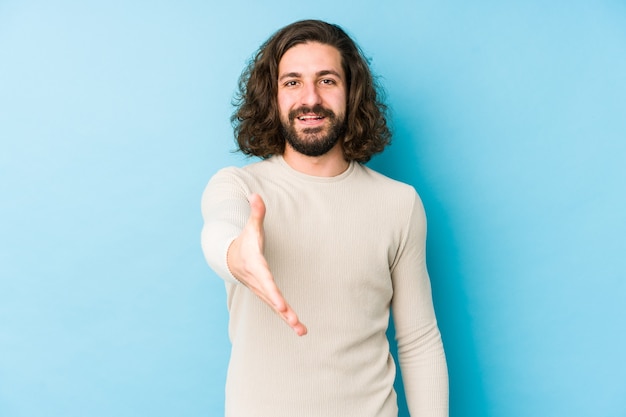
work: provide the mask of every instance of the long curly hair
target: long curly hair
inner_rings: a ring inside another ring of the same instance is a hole
[[[233,103],[236,109],[231,118],[238,147],[245,154],[265,158],[283,153],[285,148],[285,139],[282,132],[277,99],[279,62],[286,51],[296,45],[311,42],[317,42],[335,47],[340,52],[347,85],[346,127],[342,142],[344,157],[347,161],[367,162],[374,155],[381,152],[391,142],[391,134],[387,121],[387,107],[381,99],[382,89],[376,82],[370,70],[367,60],[355,42],[337,25],[317,20],[303,20],[289,25],[279,30],[262,45],[241,74],[237,91]]]

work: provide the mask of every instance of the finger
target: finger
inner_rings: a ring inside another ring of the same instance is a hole
[[[294,331],[295,331],[298,336],[303,336],[307,334],[308,332],[308,330],[304,324],[300,323],[298,323],[298,325],[294,327],[293,325],[292,327]]]
[[[274,284],[271,291],[264,291],[258,288],[253,288],[253,290],[257,296],[272,308],[279,316],[284,321],[300,336],[307,334],[307,328],[299,319],[296,313],[287,302],[282,295],[277,287]]]
[[[266,303],[279,312],[285,311],[287,304],[280,290],[276,284],[273,276],[265,259],[262,257],[258,259],[257,258],[254,270],[250,270],[250,276],[252,279],[247,279],[247,285],[259,296],[263,298]]]
[[[287,304],[287,310],[284,312],[279,314],[284,321],[300,336],[307,334],[307,329],[305,325],[300,321],[297,315],[293,309]]]
[[[268,274],[265,279],[259,281],[260,287],[258,290],[259,295],[263,296],[268,304],[270,304],[275,311],[280,314],[287,312],[290,307],[283,296],[282,293],[276,284],[273,277],[269,271],[267,271]]]

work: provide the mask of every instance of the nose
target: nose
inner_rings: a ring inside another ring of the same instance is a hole
[[[301,102],[302,105],[311,107],[316,105],[321,104],[321,96],[317,86],[315,83],[307,83],[302,87]]]

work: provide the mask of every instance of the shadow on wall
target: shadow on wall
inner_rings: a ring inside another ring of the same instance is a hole
[[[478,360],[475,339],[472,328],[469,302],[465,282],[458,259],[462,248],[457,247],[454,230],[449,226],[453,223],[447,213],[452,212],[439,197],[438,184],[430,181],[422,163],[425,154],[420,147],[421,129],[418,121],[413,118],[397,116],[396,120],[401,121],[395,126],[393,144],[383,153],[375,158],[367,165],[383,174],[414,186],[422,198],[428,217],[427,262],[432,285],[434,303],[447,357],[450,382],[450,417],[473,416],[488,416],[488,408],[482,378],[481,365]],[[396,389],[398,393],[399,417],[409,417],[401,376],[401,369],[397,365]],[[397,358],[397,345],[395,341],[395,331],[391,322],[388,334],[393,355]]]

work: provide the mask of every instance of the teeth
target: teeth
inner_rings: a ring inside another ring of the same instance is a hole
[[[297,118],[300,120],[308,120],[313,119],[318,120],[323,118],[320,116],[302,116]]]

